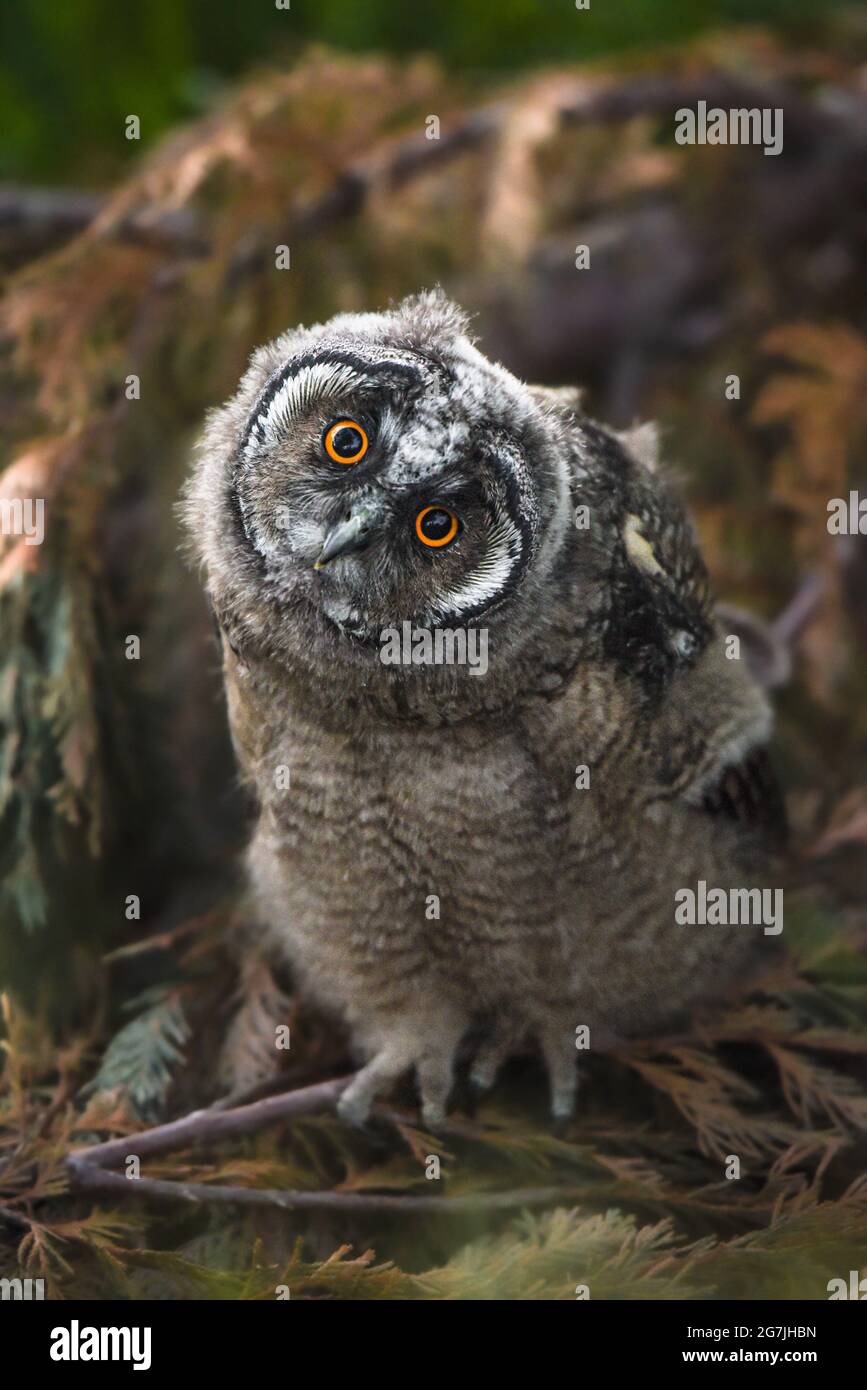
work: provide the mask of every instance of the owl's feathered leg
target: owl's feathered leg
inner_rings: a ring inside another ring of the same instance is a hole
[[[431,1130],[441,1128],[445,1120],[447,1103],[452,1086],[455,1055],[468,1021],[461,1012],[442,1007],[435,1018],[425,1020],[414,1017],[412,1027],[390,1035],[341,1096],[337,1106],[340,1117],[356,1126],[365,1124],[375,1099],[404,1072],[415,1065],[420,1095],[423,1124]]]
[[[417,1063],[417,1077],[421,1100],[422,1121],[425,1128],[434,1132],[440,1130],[445,1123],[447,1102],[452,1089],[454,1049],[449,1056],[439,1052],[426,1056]]]
[[[444,1126],[447,1105],[453,1084],[455,1061],[459,1045],[467,1027],[468,1018],[461,1008],[442,1006],[424,1036],[424,1044],[416,1061],[416,1072],[420,1097],[423,1124],[426,1128],[435,1132]]]
[[[555,1131],[559,1132],[564,1129],[574,1112],[579,1077],[576,1062],[575,1035],[568,1025],[558,1018],[550,1023],[541,1025],[538,1030],[538,1038],[549,1076],[551,1113]]]
[[[342,1119],[353,1126],[360,1127],[366,1124],[374,1101],[387,1087],[412,1065],[416,1048],[412,1039],[399,1036],[390,1040],[357,1074],[352,1082],[339,1098],[336,1109]]]
[[[502,1015],[496,1019],[489,1034],[478,1049],[469,1074],[470,1087],[477,1096],[485,1094],[493,1087],[500,1069],[515,1050],[521,1041],[522,1028],[512,1019]]]

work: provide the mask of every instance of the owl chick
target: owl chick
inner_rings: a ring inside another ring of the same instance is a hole
[[[657,470],[652,430],[621,437],[580,413],[575,393],[529,387],[477,351],[461,311],[438,291],[407,299],[386,313],[347,314],[284,335],[255,353],[234,397],[208,419],[182,506],[221,634],[229,718],[239,764],[258,806],[246,867],[259,921],[292,964],[304,989],[345,1018],[365,1062],[339,1100],[343,1117],[363,1124],[376,1095],[414,1068],[426,1125],[442,1125],[461,1039],[482,1037],[470,1077],[484,1089],[521,1040],[534,1038],[547,1063],[554,1117],[571,1115],[576,1087],[576,1029],[593,1042],[657,1028],[748,970],[764,937],[759,925],[679,924],[675,894],[702,884],[724,892],[761,883],[779,804],[763,751],[770,731],[769,705],[716,624],[706,574],[683,508]],[[450,660],[469,633],[486,640],[486,663]],[[393,659],[396,631],[406,659]]]

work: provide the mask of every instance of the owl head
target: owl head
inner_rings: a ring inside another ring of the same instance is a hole
[[[232,649],[297,670],[342,672],[346,684],[401,680],[400,672],[383,673],[379,659],[382,634],[405,625],[428,630],[484,627],[489,634],[494,682],[532,649],[539,669],[560,659],[558,630],[569,630],[570,639],[602,643],[617,575],[616,551],[629,569],[624,500],[627,477],[649,471],[622,451],[613,436],[582,429],[555,393],[529,387],[481,354],[468,336],[465,316],[436,290],[405,300],[386,313],[342,314],[324,324],[292,331],[256,352],[235,396],[209,419],[186,496],[185,515],[225,639]],[[582,485],[593,504],[593,528],[578,539],[572,515]],[[454,689],[462,673],[412,670],[412,678]]]

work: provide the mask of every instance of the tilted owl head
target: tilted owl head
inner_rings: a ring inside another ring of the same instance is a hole
[[[574,550],[575,450],[587,449],[588,498],[602,464],[602,485],[594,499],[594,527],[583,539],[571,581],[587,566],[581,618],[601,641],[602,620],[594,624],[594,607],[610,598],[611,551],[623,525],[615,500],[627,465],[612,436],[574,438],[575,419],[550,392],[530,388],[481,354],[468,336],[465,316],[440,291],[413,296],[384,313],[342,314],[321,325],[293,330],[256,352],[235,396],[212,416],[199,447],[199,463],[187,491],[186,516],[199,557],[204,560],[217,617],[231,646],[243,651],[252,647],[297,666],[307,654],[354,670],[375,669],[382,633],[408,622],[417,628],[452,629],[483,625],[496,640],[492,660],[501,667],[531,640],[551,642],[552,583],[565,547]]]

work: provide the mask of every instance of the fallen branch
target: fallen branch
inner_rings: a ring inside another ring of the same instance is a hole
[[[826,583],[821,575],[813,573],[806,576],[785,608],[772,623],[772,630],[777,639],[792,649],[803,631],[819,611],[820,603],[826,593]]]
[[[448,1197],[422,1196],[396,1196],[333,1191],[301,1191],[247,1188],[146,1178],[129,1178],[115,1169],[133,1155],[140,1159],[184,1148],[213,1143],[238,1134],[253,1132],[282,1120],[331,1110],[339,1095],[353,1077],[347,1076],[274,1096],[238,1108],[198,1110],[168,1123],[69,1153],[66,1163],[71,1189],[127,1198],[133,1197],[194,1204],[205,1203],[301,1210],[322,1210],[352,1213],[376,1212],[427,1213],[538,1206],[578,1195],[570,1188],[531,1188]]]
[[[398,1196],[330,1191],[300,1191],[246,1188],[143,1178],[131,1179],[119,1173],[85,1165],[84,1180],[77,1183],[79,1189],[120,1197],[134,1196],[165,1201],[197,1204],[204,1203],[297,1210],[338,1211],[348,1213],[442,1213],[457,1214],[469,1211],[535,1206],[577,1197],[577,1191],[561,1187],[520,1189],[447,1197],[423,1196]]]

